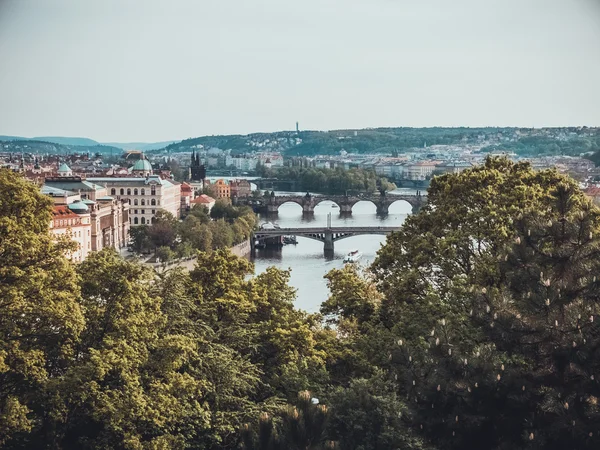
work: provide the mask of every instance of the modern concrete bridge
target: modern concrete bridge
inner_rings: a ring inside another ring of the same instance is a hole
[[[376,205],[378,215],[388,215],[390,205],[397,201],[407,201],[412,207],[412,212],[415,213],[419,211],[421,207],[425,205],[427,201],[427,197],[419,194],[409,195],[355,195],[351,196],[339,195],[322,195],[316,196],[308,194],[302,196],[273,196],[258,198],[240,198],[236,199],[236,204],[245,204],[254,207],[262,212],[277,213],[280,206],[288,202],[292,202],[301,206],[304,214],[313,214],[315,206],[324,201],[332,201],[338,205],[341,213],[351,214],[353,205],[361,201],[367,201]]]
[[[399,230],[399,227],[308,227],[306,228],[283,228],[255,231],[251,241],[253,247],[262,240],[273,237],[290,235],[303,237],[316,240],[324,243],[324,249],[325,253],[333,253],[335,241],[358,235],[387,235],[394,231]]]

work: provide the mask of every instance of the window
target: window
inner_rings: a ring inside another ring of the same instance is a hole
[[[120,191],[120,195],[124,195],[124,191],[125,192],[123,188],[121,188]]]
[[[145,195],[145,189],[143,188],[141,188],[141,192],[140,190],[142,196]]]
[[[141,210],[141,214],[145,214],[145,210]]]
[[[131,190],[129,187],[127,190],[127,195],[131,195]]]
[[[145,200],[143,197],[141,200],[141,205],[145,205]]]
[[[137,206],[138,204],[138,200],[136,197],[134,200],[134,205]]]
[[[141,220],[141,224],[145,224],[146,222],[146,221],[145,217],[142,217]]]
[[[152,198],[151,201],[151,205],[154,205],[152,206],[156,205],[156,199]]]
[[[152,217],[151,221],[153,224],[156,223],[157,219],[154,217]]]
[[[134,219],[134,224],[136,224],[137,226],[138,222],[138,218],[136,216]]]
[[[111,190],[111,195],[116,195],[116,190],[117,189],[113,188]]]
[[[152,212],[152,214],[155,214],[156,210],[153,209]]]
[[[134,214],[138,214],[138,210],[136,208],[134,211]]]
[[[131,199],[128,199],[128,204],[131,205]]]
[[[134,190],[134,195],[138,195],[138,190],[136,187]]]
[[[153,186],[151,186],[151,195],[156,195],[156,188],[153,184]]]

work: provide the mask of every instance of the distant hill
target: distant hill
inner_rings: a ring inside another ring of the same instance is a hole
[[[0,151],[7,152],[41,154],[61,154],[84,153],[110,155],[118,156],[122,153],[122,149],[117,147],[102,145],[90,139],[83,139],[78,142],[89,142],[94,144],[84,145],[62,144],[56,142],[7,136],[0,136]],[[73,138],[77,143],[77,138]]]
[[[94,140],[88,138],[76,137],[35,137],[34,140],[49,142],[63,145],[74,146],[97,146],[102,144]]]
[[[428,148],[435,145],[454,146],[472,145],[481,148],[485,151],[513,151],[522,156],[533,156],[563,154],[578,156],[582,153],[591,152],[600,145],[600,129],[583,127],[540,128],[490,127],[473,128],[463,127],[430,127],[426,128],[391,127],[377,128],[319,131],[285,131],[244,135],[203,136],[184,140],[167,146],[166,150],[170,152],[187,152],[201,148],[218,148],[230,151],[234,154],[258,151],[276,151],[291,156],[333,155],[345,151],[349,153],[370,154],[392,154]]]
[[[16,136],[4,136],[0,135],[0,141],[22,140],[39,141],[48,142],[62,145],[77,146],[94,146],[101,145],[100,143],[94,140],[88,138],[76,137],[32,137],[32,138]]]
[[[113,142],[101,143],[104,145],[122,148],[124,150],[136,150],[147,151],[159,149],[166,147],[169,145],[179,142],[179,141],[174,140],[172,141],[167,141],[151,143],[134,142],[130,143],[121,143]]]

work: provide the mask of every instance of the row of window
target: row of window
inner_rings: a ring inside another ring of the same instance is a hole
[[[124,188],[120,188],[120,195],[125,195],[125,191],[127,195],[132,195],[132,189],[129,188],[125,190]],[[150,193],[152,195],[156,195],[156,186],[151,186]],[[141,188],[140,191],[139,195],[146,195],[145,190],[145,188]],[[116,195],[117,191],[116,188],[112,188],[111,191],[111,195]],[[138,189],[134,187],[133,191],[133,195],[138,195]]]
[[[138,217],[134,217],[136,218],[133,218],[133,224],[136,225],[140,224],[144,224],[149,223],[147,224],[153,223],[157,220],[156,219],[154,216],[150,221],[150,219],[148,220],[147,221],[145,217],[141,217],[141,219],[138,219]],[[130,222],[131,224],[131,220],[130,218]]]
[[[61,220],[55,220],[55,226],[65,226],[76,225],[80,224],[80,219],[63,219]]]
[[[155,206],[160,205],[160,200],[157,200],[153,198],[148,202],[148,205]],[[146,204],[146,200],[142,198],[139,203],[143,206],[147,205]],[[133,200],[133,205],[136,206],[138,205],[138,200],[137,198]],[[131,205],[131,199],[128,199],[129,204]]]
[[[145,214],[145,210],[139,210],[141,215]],[[133,210],[133,214],[138,214],[138,210],[136,209],[137,210]],[[156,210],[151,210],[151,213],[154,214],[156,213]]]

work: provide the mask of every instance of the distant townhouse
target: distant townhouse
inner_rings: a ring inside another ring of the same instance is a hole
[[[418,161],[420,162],[410,163],[405,166],[406,174],[406,179],[415,180],[424,180],[431,176],[436,167],[438,163],[434,161]]]
[[[191,202],[194,198],[194,188],[189,183],[183,182],[180,186],[181,204],[180,209],[182,215],[190,209]]]
[[[77,245],[76,249],[67,253],[66,257],[75,262],[80,262],[84,260],[92,250],[91,243],[92,238],[91,233],[91,216],[87,208],[78,209],[79,203],[84,207],[86,206],[80,200],[70,207],[66,205],[55,205],[52,212],[52,218],[49,229],[52,234],[58,237],[66,237],[70,240],[74,241]]]
[[[458,173],[462,171],[472,167],[471,163],[464,161],[449,161],[439,164],[435,167],[435,171],[441,173]]]
[[[252,193],[251,189],[251,185],[249,181],[241,179],[243,180],[233,180],[229,183],[230,189],[230,194],[231,198],[249,197]]]
[[[231,189],[229,184],[223,179],[219,179],[211,185],[216,196],[216,199],[222,199],[229,200],[231,197]]]
[[[112,247],[119,250],[127,246],[129,237],[129,207],[128,203],[108,195],[105,187],[80,177],[70,176],[47,178],[41,189],[42,193],[51,197],[56,206],[66,206],[72,212],[84,216],[89,214],[90,230],[89,250],[98,251],[106,247]]]
[[[153,174],[152,165],[145,159],[140,159],[134,164],[130,177],[97,177],[89,178],[88,181],[104,186],[108,191],[110,196],[118,200],[126,202],[129,206],[130,225],[134,226],[154,223],[157,211],[170,212],[174,217],[179,218],[181,213],[181,189],[180,184],[170,180],[163,179],[159,176]]]
[[[215,199],[205,194],[202,194],[197,197],[191,201],[191,207],[193,208],[194,206],[199,205],[206,207],[208,210],[210,212],[216,201]]]

